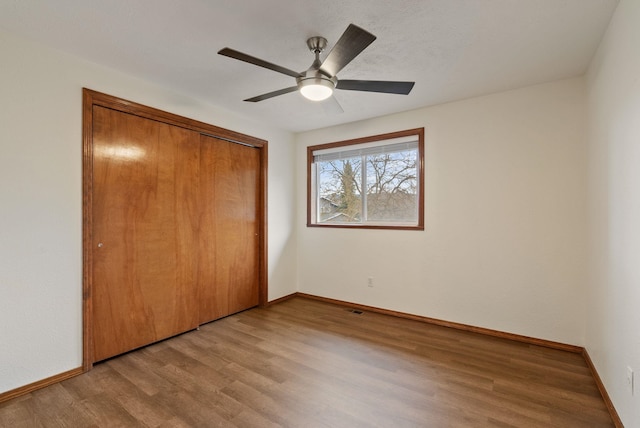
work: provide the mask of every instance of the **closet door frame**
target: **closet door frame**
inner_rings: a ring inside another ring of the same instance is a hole
[[[235,143],[255,147],[260,153],[259,219],[258,264],[258,280],[259,306],[266,306],[268,302],[267,259],[267,141],[251,136],[180,116],[147,106],[85,88],[83,88],[83,235],[83,282],[82,286],[83,316],[83,372],[91,369],[95,360],[93,354],[93,304],[92,300],[93,290],[93,261],[92,250],[97,244],[92,237],[93,223],[93,107],[98,106],[183,128]]]

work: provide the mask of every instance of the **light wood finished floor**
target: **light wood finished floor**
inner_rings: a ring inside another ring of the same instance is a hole
[[[342,307],[303,298],[295,298],[264,309],[254,309],[205,325],[199,329],[96,365],[92,371],[0,405],[0,426],[5,427],[326,427],[607,427],[614,426],[584,360],[579,355],[368,312],[358,315]]]

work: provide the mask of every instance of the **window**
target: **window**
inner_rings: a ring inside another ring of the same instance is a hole
[[[307,226],[401,229],[424,230],[424,205],[423,190],[424,128],[410,130],[340,142],[307,147],[308,204]]]

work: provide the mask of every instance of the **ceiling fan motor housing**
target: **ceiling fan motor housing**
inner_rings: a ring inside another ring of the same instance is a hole
[[[337,77],[328,77],[318,69],[309,68],[301,77],[296,78],[298,88],[303,95],[309,99],[319,101],[328,98],[332,93],[337,83]]]

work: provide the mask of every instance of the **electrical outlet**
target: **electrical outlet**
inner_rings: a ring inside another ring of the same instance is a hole
[[[634,393],[634,373],[631,367],[627,367],[627,386],[632,396]]]
[[[367,283],[368,287],[373,287],[374,285],[373,281],[373,277],[368,277]]]

